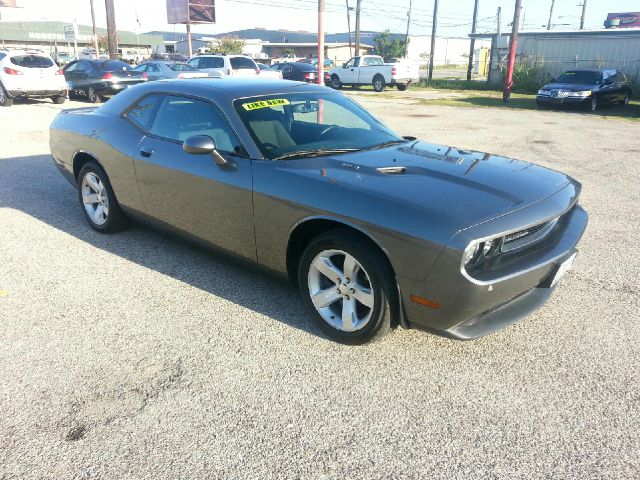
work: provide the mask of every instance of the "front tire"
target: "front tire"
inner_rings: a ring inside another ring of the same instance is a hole
[[[622,100],[620,102],[621,105],[625,106],[629,104],[630,98],[630,93],[626,93]]]
[[[66,100],[66,96],[65,96],[59,95],[61,96],[53,96],[52,99],[53,103],[56,104],[61,104],[65,103]]]
[[[392,306],[397,302],[392,280],[393,274],[382,253],[367,239],[345,229],[335,229],[320,235],[313,240],[305,250],[299,265],[298,280],[303,301],[314,312],[313,319],[314,323],[333,339],[346,344],[363,344],[380,338],[390,331]]]
[[[331,82],[330,84],[331,88],[335,89],[337,90],[342,88],[342,84],[338,76],[336,75],[332,75],[331,78]]]
[[[599,99],[597,95],[594,95],[592,98],[590,103],[589,106],[591,112],[596,112],[600,105]]]
[[[128,224],[127,218],[118,203],[107,175],[97,162],[91,161],[83,166],[78,176],[78,188],[79,200],[82,207],[85,218],[91,227],[95,230],[102,233],[114,233],[123,230]]]
[[[372,86],[373,84],[373,89],[377,92],[381,92],[385,89],[386,83],[384,79],[381,75],[376,75],[373,79]]]
[[[0,84],[0,107],[9,107],[13,105],[13,99],[9,97],[4,88],[2,84]]]
[[[408,84],[397,84],[397,87],[398,91],[406,91],[408,88]]]

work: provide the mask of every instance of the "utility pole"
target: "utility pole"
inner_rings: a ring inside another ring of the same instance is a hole
[[[587,0],[583,0],[582,3],[582,10],[580,24],[580,29],[581,31],[584,27],[585,16],[586,12]]]
[[[351,34],[350,17],[350,13],[349,0],[345,0],[346,2],[347,15],[348,31],[349,52],[349,56],[353,58],[352,45]]]
[[[191,29],[190,23],[186,23],[187,43],[188,56],[191,57],[193,56],[192,40]]]
[[[106,15],[107,25],[107,35],[108,43],[109,57],[113,59],[118,59],[118,50],[116,29],[115,14],[113,0],[105,0]]]
[[[91,17],[92,21],[92,29],[93,41],[96,57],[96,59],[99,58],[99,47],[97,38],[96,27],[95,19],[94,2],[93,0],[90,0]]]
[[[471,81],[473,66],[475,43],[475,39],[473,36],[470,41],[469,60],[467,72],[467,81]],[[472,24],[472,29],[471,31],[472,35],[476,33],[476,26],[479,3],[479,0],[475,0]]]
[[[360,56],[360,20],[361,4],[361,0],[356,0],[356,9],[355,32],[355,56]]]
[[[513,74],[516,56],[517,40],[519,25],[521,6],[521,0],[516,0],[512,28],[509,50],[507,70],[504,80],[503,101],[507,104],[510,100],[511,90],[513,86]]]
[[[551,0],[551,5],[550,9],[549,18],[547,26],[547,30],[550,30],[551,26],[552,19],[555,1],[556,0]]]
[[[324,85],[324,22],[325,4],[325,0],[318,0],[318,49],[317,53],[318,63],[318,77],[317,81],[318,85]]]
[[[405,42],[404,57],[407,58],[408,54],[409,33],[410,27],[411,16],[412,6],[412,0],[409,0],[409,7],[407,15],[407,25],[405,38]]]
[[[490,83],[491,81],[491,73],[493,64],[494,54],[498,52],[498,63],[499,61],[498,43],[500,38],[501,32],[501,7],[498,6],[496,16],[496,29],[495,44],[492,40],[489,62],[489,66],[487,82]]]
[[[429,84],[432,80],[434,60],[435,46],[436,40],[437,20],[438,0],[434,0],[434,5],[432,25],[432,30],[430,50],[428,80]]]

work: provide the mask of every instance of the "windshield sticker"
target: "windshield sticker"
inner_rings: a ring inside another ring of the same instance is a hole
[[[269,107],[276,106],[286,105],[290,105],[290,101],[287,99],[273,99],[269,100],[259,101],[247,103],[242,104],[243,108],[248,111],[254,110],[256,109]]]

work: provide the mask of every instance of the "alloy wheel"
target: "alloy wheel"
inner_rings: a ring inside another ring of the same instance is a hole
[[[87,96],[90,102],[92,103],[96,103],[98,98],[96,93],[93,87],[89,87],[87,91]]]
[[[82,194],[82,200],[86,213],[93,223],[99,226],[104,225],[107,220],[109,212],[109,202],[107,193],[104,184],[96,174],[92,172],[87,172],[83,178],[81,186]]]
[[[308,287],[311,300],[316,310],[325,322],[334,328],[346,332],[351,332],[359,330],[365,327],[371,319],[375,303],[375,297],[369,275],[358,261],[350,254],[341,250],[332,249],[320,252],[311,263],[308,274]]]

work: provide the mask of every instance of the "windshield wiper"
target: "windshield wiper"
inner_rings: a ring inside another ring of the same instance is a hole
[[[398,144],[402,143],[406,143],[412,140],[403,139],[399,139],[401,140],[395,140],[384,142],[380,144],[375,145],[371,147],[366,148],[365,150],[372,150],[379,149]]]
[[[313,149],[296,151],[290,152],[274,158],[274,160],[280,160],[292,158],[297,158],[318,156],[329,155],[352,152],[358,151],[361,149],[352,148],[334,149],[330,149],[316,148],[318,149]]]

